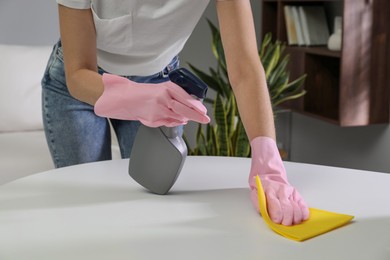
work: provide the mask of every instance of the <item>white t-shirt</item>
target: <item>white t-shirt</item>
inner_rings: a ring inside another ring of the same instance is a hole
[[[111,73],[119,75],[138,75],[142,76],[154,74],[162,70],[182,49],[208,4],[210,0],[88,0],[55,0],[60,4],[71,8],[80,9],[92,9],[97,37],[97,55],[98,65],[105,70]]]

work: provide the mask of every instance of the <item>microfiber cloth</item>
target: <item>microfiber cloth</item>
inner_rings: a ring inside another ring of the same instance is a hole
[[[318,209],[310,208],[310,215],[309,219],[299,224],[291,226],[286,226],[279,224],[274,223],[270,218],[267,211],[267,207],[265,194],[259,177],[256,175],[256,182],[258,191],[258,195],[260,212],[267,225],[273,230],[277,233],[289,239],[297,241],[303,241],[325,233],[340,227],[346,224],[352,220],[354,216],[343,214],[336,213]]]

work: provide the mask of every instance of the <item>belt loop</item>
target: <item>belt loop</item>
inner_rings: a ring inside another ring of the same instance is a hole
[[[169,73],[177,67],[178,63],[178,56],[175,56],[172,60],[161,72],[161,74],[164,78],[168,77]]]
[[[164,68],[161,72],[161,74],[163,78],[167,78],[169,75],[170,69],[169,71],[168,67]]]

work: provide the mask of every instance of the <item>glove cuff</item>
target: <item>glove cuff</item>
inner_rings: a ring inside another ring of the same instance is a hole
[[[250,142],[252,151],[252,169],[250,177],[250,182],[253,182],[253,177],[257,175],[263,178],[271,179],[286,183],[287,181],[285,169],[275,140],[269,137],[264,136],[260,136],[255,138]]]
[[[271,158],[275,156],[275,152],[279,156],[279,152],[277,146],[276,141],[270,137],[264,136],[258,136],[253,139],[250,143],[252,151],[252,158],[264,157],[265,158]]]
[[[106,117],[125,120],[126,119],[122,115],[122,101],[124,96],[130,96],[125,94],[133,89],[129,88],[133,84],[138,84],[132,82],[126,78],[112,74],[104,73],[102,76],[103,86],[104,84],[104,90],[102,94],[96,102],[94,106],[94,110],[95,114],[102,117]]]

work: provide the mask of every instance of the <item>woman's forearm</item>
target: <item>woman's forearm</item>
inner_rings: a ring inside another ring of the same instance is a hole
[[[64,58],[66,79],[67,86],[70,93],[74,98],[87,103],[93,105],[103,92],[103,83],[101,77],[97,72],[96,41],[96,34],[91,9],[72,9],[58,4],[59,11],[60,31]]]
[[[67,83],[68,89],[71,95],[75,98],[91,105],[94,105],[98,99],[103,93],[104,87],[101,75],[94,71],[86,69],[80,69],[75,71],[67,77]]]
[[[222,41],[224,47],[229,79],[235,95],[242,120],[248,136],[250,140],[258,136],[267,136],[275,139],[274,122],[271,103],[270,100],[263,67],[260,61],[257,48],[256,37],[251,8],[249,0],[243,0],[239,1],[217,1],[217,9]]]
[[[240,79],[232,82],[233,89],[242,121],[249,139],[251,140],[258,136],[267,136],[275,139],[275,132],[273,112],[266,82],[263,68],[260,63],[257,69],[258,71],[249,72],[245,75],[241,75]]]

